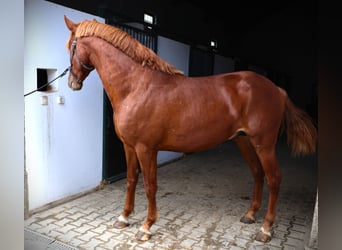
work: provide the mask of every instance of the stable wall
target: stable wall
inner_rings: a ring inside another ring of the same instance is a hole
[[[29,211],[35,209],[54,201],[89,190],[97,186],[102,178],[102,131],[103,109],[103,88],[96,71],[92,71],[84,83],[83,89],[74,93],[67,85],[67,75],[57,81],[54,85],[55,91],[45,92],[37,92],[25,97],[25,161],[27,174],[28,198]],[[36,72],[37,68],[46,68],[51,69],[51,79],[62,73],[65,68],[70,65],[69,52],[64,46],[70,33],[64,22],[64,14],[72,20],[78,22],[84,19],[95,19],[104,23],[104,19],[41,0],[30,0],[25,2],[25,17],[24,94],[36,88],[37,77]],[[64,104],[59,104],[57,98],[64,98]],[[47,101],[47,105],[41,105],[43,101]]]

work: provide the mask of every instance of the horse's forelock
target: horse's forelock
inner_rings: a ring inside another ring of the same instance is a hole
[[[75,36],[73,32],[71,32],[66,42],[65,47],[66,49],[70,50],[72,42]]]

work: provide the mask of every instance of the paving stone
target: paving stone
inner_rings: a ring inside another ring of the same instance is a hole
[[[62,243],[63,242],[67,243],[72,242],[72,241],[75,237],[80,236],[80,233],[76,232],[72,230],[69,231],[57,237],[58,241],[59,239]]]
[[[44,227],[42,227],[36,230],[36,232],[46,235],[49,235],[51,231],[53,231],[59,228],[60,226],[57,225],[53,223],[51,223]]]
[[[228,249],[233,250],[242,250],[247,249],[245,247],[233,246],[232,246]]]
[[[234,242],[235,240],[235,236],[237,235],[228,233],[225,234],[221,237],[219,239],[220,241],[227,242]]]
[[[88,249],[94,249],[98,246],[104,243],[102,242],[104,241],[101,241],[97,239],[91,239],[90,241],[84,244],[80,245],[81,248]]]
[[[270,247],[263,243],[256,241],[252,241],[254,242],[250,242],[246,247],[247,250],[268,250],[273,248],[274,247]]]
[[[83,224],[85,225],[82,225],[82,227],[75,228],[74,231],[78,232],[82,234],[83,234],[87,231],[92,230],[90,229],[94,229],[94,227],[87,224]]]
[[[115,220],[117,216],[115,214],[111,213],[108,213],[100,217],[105,221],[108,222],[113,221],[114,223],[114,219]]]
[[[303,245],[303,240],[290,237],[289,235],[286,240],[286,245],[293,246],[299,246]]]
[[[58,226],[62,227],[66,225],[68,223],[72,222],[72,220],[71,219],[63,218],[62,220],[56,221],[53,223],[56,224]]]
[[[55,218],[59,220],[64,218],[70,215],[70,213],[64,212],[60,213],[58,213],[54,215]]]
[[[90,230],[96,233],[102,235],[100,234],[110,233],[109,231],[108,233],[108,226],[103,224],[99,226],[94,228],[95,229],[92,229]]]
[[[297,239],[302,240],[304,239],[306,235],[305,232],[301,232],[295,231],[294,229],[289,233],[288,237],[291,237]]]
[[[86,215],[83,213],[77,212],[73,214],[72,214],[66,217],[69,218],[72,220],[77,220],[82,217]]]
[[[282,245],[284,241],[284,240],[281,239],[274,236],[273,236],[271,241],[268,243],[266,244],[273,247],[277,247],[282,246]]]
[[[59,206],[52,208],[48,210],[43,211],[36,214],[33,216],[37,219],[45,219],[49,217],[54,216],[58,214],[64,213],[64,211],[65,209]]]
[[[191,249],[191,247],[198,241],[196,241],[192,239],[186,239],[184,240],[179,244],[186,249]]]
[[[67,243],[71,245],[79,248],[80,246],[81,245],[85,243],[85,242],[81,240],[76,237],[72,238],[71,238],[69,242]]]
[[[87,242],[91,240],[91,239],[99,236],[100,235],[96,233],[91,231],[87,231],[86,233],[82,234],[79,236],[77,238],[83,241]]]
[[[280,232],[287,232],[289,227],[289,225],[281,224],[277,224],[275,228],[275,231]]]
[[[113,238],[111,239],[107,242],[106,241],[105,246],[109,249],[119,249],[117,248],[121,243],[122,245],[122,241],[118,239]],[[101,246],[103,246],[102,244]]]
[[[245,230],[240,230],[240,232],[239,237],[247,240],[254,239],[255,233],[256,235],[256,230],[251,231],[247,230],[243,229]]]
[[[105,242],[109,241],[110,239],[116,236],[117,235],[111,232],[109,232],[107,231],[102,233],[96,238]]]
[[[71,225],[75,225],[76,227],[80,227],[84,224],[89,222],[90,221],[84,218],[79,218],[78,220],[72,221],[70,223]]]
[[[160,226],[164,226],[170,223],[170,221],[164,218],[159,218],[157,222],[155,223]]]
[[[189,233],[188,237],[195,239],[199,239],[203,237],[205,237],[208,235],[206,234],[201,231],[195,229],[193,230]]]
[[[64,234],[68,233],[69,231],[76,228],[74,225],[66,224],[68,225],[66,225],[63,227],[56,228],[56,231],[60,232]]]
[[[108,248],[106,247],[101,246],[97,246],[93,249],[96,250],[108,250]]]
[[[29,227],[29,226],[37,221],[37,219],[35,215],[32,215],[32,216],[26,219],[25,218],[24,225],[25,227]],[[47,210],[48,212],[51,210]]]
[[[305,243],[305,236],[309,234],[316,197],[317,182],[304,182],[315,178],[306,178],[299,184],[293,180],[292,175],[296,173],[302,176],[313,177],[317,174],[312,166],[315,162],[311,159],[307,160],[311,168],[303,168],[303,160],[300,165],[283,157],[279,159],[282,166],[283,178],[276,221],[273,229],[274,233],[271,241],[265,244],[254,240],[255,236],[262,224],[267,205],[268,191],[266,186],[264,193],[262,206],[257,215],[256,223],[249,225],[244,224],[239,221],[248,208],[250,201],[240,198],[250,196],[254,184],[248,167],[235,147],[224,144],[217,149],[191,154],[180,160],[158,168],[158,182],[160,187],[157,194],[158,220],[151,229],[152,237],[148,242],[140,243],[135,240],[135,235],[138,229],[145,220],[147,213],[147,202],[141,175],[137,186],[135,211],[129,218],[131,225],[127,228],[120,230],[115,229],[112,225],[114,221],[121,213],[124,206],[126,187],[126,180],[121,180],[105,186],[103,190],[97,191],[36,214],[25,220],[25,228],[32,230],[83,250],[95,249],[100,250],[126,249],[139,250],[151,249],[164,250],[182,250],[186,249],[197,250],[239,249],[258,250],[293,250],[304,249]]]
[[[67,213],[71,215],[78,214],[78,213],[82,213],[84,216],[83,209],[79,206],[73,206],[73,207],[66,209],[65,209],[62,211],[61,212]],[[70,217],[69,215],[68,217]]]
[[[295,231],[305,233],[307,230],[307,226],[295,224],[294,223],[291,231]]]
[[[184,232],[187,233],[192,232],[194,230],[194,226],[190,224],[186,224],[184,225],[180,228],[179,229],[179,230]]]
[[[96,208],[92,208],[88,207],[83,209],[82,210],[81,212],[86,215],[88,215],[98,210]],[[82,208],[81,206],[80,208]]]
[[[246,246],[249,242],[251,240],[246,240],[246,239],[239,237],[237,237],[236,236],[235,241],[236,246],[246,248]]]
[[[57,231],[52,230],[52,231],[49,232],[49,237],[54,238],[58,238],[62,236],[63,234]]]
[[[84,217],[84,218],[90,221],[92,221],[101,216],[99,213],[94,212],[90,214],[85,216]]]
[[[37,231],[41,229],[41,228],[45,228],[43,227],[45,226],[37,223],[33,223],[30,225],[30,229],[33,231]]]
[[[296,250],[301,249],[303,248],[298,248],[298,247],[285,244],[284,243],[283,250]]]
[[[106,225],[104,224],[108,222],[100,218],[98,218],[92,221],[88,222],[88,224],[95,227],[99,227],[101,225]]]
[[[34,224],[39,224],[40,226],[44,226],[44,227],[48,225],[57,221],[57,219],[55,218],[50,218],[43,220],[39,221],[36,223]],[[33,224],[31,227],[32,230],[32,226],[34,226]]]

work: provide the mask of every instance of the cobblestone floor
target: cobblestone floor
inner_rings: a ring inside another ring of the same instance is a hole
[[[147,214],[147,202],[141,178],[137,187],[135,212],[130,218],[131,227],[121,230],[114,229],[111,224],[120,214],[124,205],[125,193],[125,179],[105,186],[103,190],[97,191],[55,207],[35,214],[25,221],[25,228],[29,230],[51,238],[68,245],[80,249],[94,249],[98,250],[113,249],[196,249],[230,249],[234,250],[243,249],[305,249],[309,238],[316,197],[317,185],[317,156],[298,158],[291,158],[288,147],[282,142],[278,147],[278,158],[282,169],[283,179],[281,186],[273,238],[269,243],[264,244],[253,240],[254,236],[260,227],[265,213],[268,191],[266,185],[264,191],[263,206],[258,214],[256,224],[248,225],[239,222],[240,217],[244,214],[249,206],[253,185],[253,180],[249,169],[234,143],[228,142],[210,150],[191,154],[175,162],[163,166],[158,169],[158,191],[157,195],[158,221],[151,229],[152,237],[148,242],[140,243],[135,240],[134,236]]]

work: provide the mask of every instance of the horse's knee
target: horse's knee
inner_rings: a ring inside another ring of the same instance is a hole
[[[156,195],[157,189],[157,185],[155,183],[151,184],[150,183],[146,183],[144,184],[145,190],[147,197],[154,197]]]
[[[270,169],[266,175],[267,186],[272,187],[276,188],[279,187],[282,179],[282,174],[280,168],[278,166]]]
[[[131,179],[127,179],[126,184],[127,189],[130,190],[134,190],[136,187],[137,183],[137,179],[133,179],[133,178]]]
[[[280,186],[282,178],[280,173],[279,175],[275,175],[269,178],[267,178],[267,184],[270,190],[279,191]]]
[[[254,173],[253,174],[255,187],[258,188],[262,187],[264,184],[264,178],[265,176],[263,171],[259,171]]]

